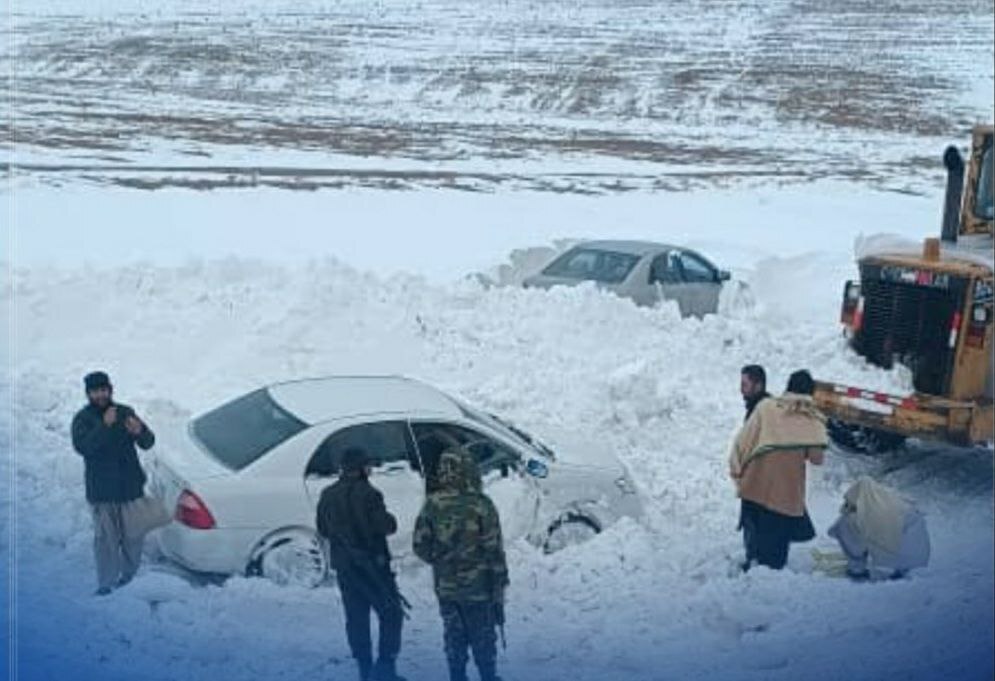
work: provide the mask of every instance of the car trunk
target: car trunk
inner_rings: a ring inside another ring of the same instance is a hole
[[[224,467],[199,446],[188,432],[185,424],[171,424],[159,429],[157,445],[146,463],[146,470],[149,479],[148,490],[150,494],[162,500],[168,509],[173,509],[180,494],[185,490],[197,491],[193,488],[199,481],[233,474],[230,470]]]

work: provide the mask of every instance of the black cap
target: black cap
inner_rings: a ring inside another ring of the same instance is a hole
[[[347,472],[352,471],[359,471],[371,463],[371,459],[363,448],[355,447],[350,447],[343,452],[341,460],[341,466],[342,470]]]
[[[744,366],[741,370],[741,374],[747,376],[754,383],[763,384],[766,388],[766,373],[763,367],[757,364],[751,364]]]
[[[93,390],[104,387],[109,388],[111,387],[109,376],[104,371],[95,371],[88,374],[84,377],[84,384],[87,391]]]
[[[810,373],[806,370],[799,370],[790,375],[787,387],[787,392],[804,395],[814,395],[815,383]]]

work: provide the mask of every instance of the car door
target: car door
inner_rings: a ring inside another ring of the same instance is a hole
[[[637,300],[637,302],[650,305],[669,300],[677,302],[682,315],[690,314],[686,311],[689,305],[688,295],[681,273],[679,256],[676,252],[669,251],[658,255],[653,260],[649,269],[648,286],[644,295],[645,301]]]
[[[421,466],[414,449],[406,422],[401,420],[383,420],[344,425],[330,433],[313,452],[304,471],[304,482],[312,507],[315,511],[322,491],[338,479],[342,453],[350,447],[361,447],[374,461],[369,481],[383,494],[387,510],[397,518],[398,532],[387,540],[393,555],[398,556],[411,552],[411,535],[415,520],[423,502],[425,485],[421,473]]]
[[[680,269],[683,281],[683,289],[687,307],[685,314],[699,316],[717,312],[719,295],[721,286],[717,270],[702,258],[693,253],[683,250],[679,255]]]
[[[498,510],[505,536],[514,537],[525,535],[530,531],[537,515],[540,490],[530,476],[525,475],[523,457],[517,450],[493,436],[469,425],[445,421],[412,421],[411,426],[419,456],[425,468],[426,484],[430,491],[434,488],[438,459],[445,450],[457,446],[464,447],[474,455],[480,469],[484,492],[491,498]]]

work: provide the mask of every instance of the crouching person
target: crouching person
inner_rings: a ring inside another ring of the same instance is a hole
[[[472,455],[460,449],[445,451],[439,459],[437,474],[437,489],[429,494],[417,519],[413,539],[415,553],[433,568],[434,583],[444,627],[444,642],[451,681],[467,681],[468,647],[471,651],[482,681],[499,681],[496,671],[496,627],[503,619],[504,591],[509,582],[498,513],[492,501],[482,492],[479,471]]]
[[[847,575],[855,580],[903,577],[909,570],[927,565],[930,557],[930,542],[924,518],[920,512],[891,489],[864,475],[846,491],[839,518],[829,530],[828,534],[837,540],[848,560]]]
[[[743,570],[756,563],[775,569],[782,569],[787,561],[790,543],[812,540],[815,532],[806,510],[806,463],[821,465],[828,442],[823,418],[813,403],[814,382],[808,371],[798,371],[791,375],[785,394],[777,398],[766,399],[759,403],[736,437],[730,455],[730,474],[736,485],[741,501],[740,522],[746,554]]]

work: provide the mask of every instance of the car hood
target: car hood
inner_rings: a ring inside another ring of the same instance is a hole
[[[553,428],[544,428],[540,439],[554,451],[556,458],[553,466],[598,470],[617,474],[625,470],[612,447],[599,443],[596,438],[577,430],[555,427]]]
[[[543,429],[541,440],[553,449],[557,459],[548,463],[549,475],[537,481],[543,492],[543,513],[546,517],[544,527],[556,516],[570,510],[582,510],[585,516],[595,519],[602,528],[623,516],[638,518],[644,513],[637,487],[611,446],[600,444],[596,436],[574,430],[558,429]]]

